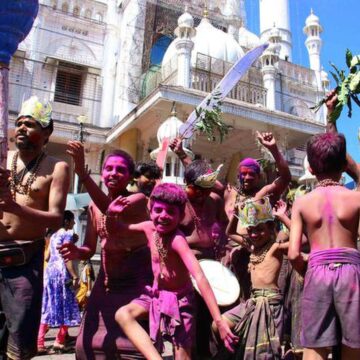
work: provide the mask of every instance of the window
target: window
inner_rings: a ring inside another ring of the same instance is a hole
[[[64,12],[68,12],[69,7],[67,3],[65,1],[62,5],[61,11],[62,10]]]
[[[80,106],[81,104],[82,86],[85,69],[81,66],[74,65],[62,62],[60,62],[57,74],[56,80],[54,101],[68,104]]]
[[[78,7],[74,7],[73,11],[73,15],[77,17],[80,15],[80,8]]]

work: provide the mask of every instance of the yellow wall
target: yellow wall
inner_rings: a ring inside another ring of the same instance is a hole
[[[242,155],[239,151],[238,153],[233,154],[231,159],[228,171],[226,178],[227,182],[228,182],[235,185],[237,180],[238,169],[238,165],[241,159],[242,159]]]
[[[138,133],[138,129],[134,128],[133,128],[120,135],[118,139],[114,141],[111,145],[116,148],[119,148],[129,153],[136,162],[137,158],[137,153]]]

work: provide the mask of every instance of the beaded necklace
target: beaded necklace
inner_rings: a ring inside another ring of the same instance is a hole
[[[248,272],[250,272],[255,269],[256,265],[257,265],[263,262],[268,252],[272,246],[275,242],[274,238],[268,242],[262,247],[258,249],[255,249],[253,253],[251,253],[248,268]]]
[[[16,193],[24,195],[28,198],[30,194],[32,184],[34,183],[37,177],[37,173],[40,167],[41,160],[42,161],[46,155],[43,151],[36,159],[34,159],[22,170],[22,174],[18,178],[17,169],[18,152],[16,152],[12,160],[11,168],[10,173],[10,190],[14,201],[16,201]],[[24,185],[22,183],[24,178],[27,172],[31,173]]]
[[[335,181],[331,179],[324,179],[320,181],[316,184],[315,188],[321,187],[338,186],[342,186],[342,185],[339,181]]]
[[[167,257],[168,253],[168,244],[164,244],[163,240],[157,231],[156,230],[153,234],[153,235],[155,246],[158,252],[160,261],[160,279],[164,279],[163,269],[165,266],[165,261]]]

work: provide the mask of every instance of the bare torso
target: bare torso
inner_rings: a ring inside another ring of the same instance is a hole
[[[161,265],[159,253],[155,243],[154,235],[155,231],[155,227],[151,221],[146,223],[145,232],[148,240],[148,244],[151,250],[152,268],[154,276],[154,281],[160,289],[164,289],[172,291],[179,291],[192,286],[189,273],[184,263],[176,251],[172,247],[172,243],[176,236],[185,236],[178,230],[164,245],[167,249],[167,254],[164,265]]]
[[[221,218],[221,212],[223,208],[223,203],[220,197],[216,193],[211,193],[206,199],[204,203],[200,205],[194,204],[192,206],[192,210],[188,204],[185,210],[185,216],[179,227],[181,231],[185,234],[188,243],[190,247],[203,248],[214,248],[214,241],[211,236],[211,230],[213,225],[217,220],[220,224],[224,221]],[[194,214],[199,220],[199,227],[194,219]]]
[[[282,262],[283,255],[279,247],[279,243],[274,243],[266,255],[262,263],[253,266],[252,267],[250,263],[250,272],[251,278],[252,288],[278,288],[278,279],[281,266]]]
[[[64,162],[50,156],[46,156],[41,162],[34,182],[31,187],[29,195],[16,194],[16,202],[21,205],[25,205],[34,209],[48,211],[49,203],[49,197],[50,187],[52,183],[54,173],[57,167],[68,166]],[[39,223],[34,223],[33,219],[21,218],[15,214],[4,212],[2,219],[0,221],[0,242],[19,240],[33,240],[45,237],[46,225]],[[28,178],[31,174],[27,173],[24,177],[23,182],[24,185]],[[18,161],[18,172],[24,167],[19,165],[19,159]]]
[[[340,186],[332,186],[330,187],[321,187],[302,197],[298,201],[298,208],[304,225],[306,225],[303,230],[307,234],[310,244],[311,250],[324,250],[330,248],[347,247],[356,248],[356,242],[358,235],[360,208],[360,193],[348,190]]]

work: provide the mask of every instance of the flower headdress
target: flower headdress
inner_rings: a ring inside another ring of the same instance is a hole
[[[224,164],[220,164],[217,169],[213,172],[201,175],[195,180],[194,184],[202,188],[207,189],[212,188],[215,184],[218,176],[223,165]]]
[[[270,201],[268,197],[266,197],[256,200],[252,199],[248,199],[239,205],[238,214],[238,219],[241,227],[248,227],[252,226],[254,227],[261,223],[264,223],[270,221],[274,221],[274,217],[272,213],[272,207]]]
[[[52,113],[52,108],[50,103],[42,104],[39,100],[37,96],[32,96],[22,104],[22,106],[18,116],[18,119],[23,116],[26,117],[31,117],[39,123],[42,128],[46,128],[50,125]]]

